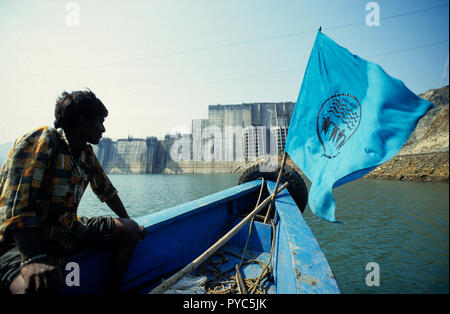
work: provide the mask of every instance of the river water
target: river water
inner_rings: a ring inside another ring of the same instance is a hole
[[[403,182],[361,179],[336,188],[334,192],[337,206],[336,218],[343,223],[330,223],[322,220],[313,215],[307,206],[304,216],[316,237],[326,256],[335,275],[342,293],[449,293],[449,183],[431,183]],[[110,179],[119,191],[120,196],[130,216],[134,218],[175,206],[233,186],[237,183],[238,176],[229,174],[211,175],[109,175]],[[115,216],[104,203],[100,203],[88,187],[80,205],[79,214],[87,216],[102,215]],[[374,282],[373,274],[378,267],[379,273],[379,285],[367,285]]]

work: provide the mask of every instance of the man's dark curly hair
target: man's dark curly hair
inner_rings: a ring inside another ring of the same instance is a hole
[[[91,120],[97,116],[101,116],[104,118],[108,115],[108,111],[102,102],[96,96],[93,92],[89,90],[83,91],[73,91],[72,93],[64,92],[62,94],[57,100],[55,107],[55,116],[54,127],[57,128],[69,129],[74,127],[79,120],[80,116],[84,116],[86,119]]]

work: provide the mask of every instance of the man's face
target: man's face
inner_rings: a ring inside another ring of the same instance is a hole
[[[102,116],[95,116],[92,120],[86,119],[84,119],[82,126],[81,133],[82,131],[82,136],[86,142],[93,144],[98,144],[102,136],[102,133],[105,132],[104,121],[104,117]]]

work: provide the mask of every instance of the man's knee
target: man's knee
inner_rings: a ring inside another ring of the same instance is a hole
[[[114,235],[116,239],[126,239],[131,241],[135,241],[137,242],[139,238],[139,226],[134,220],[126,218],[115,218],[114,221],[115,224],[114,229]]]

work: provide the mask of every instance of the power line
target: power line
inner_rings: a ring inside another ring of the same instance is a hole
[[[296,68],[283,70],[252,75],[236,77],[229,78],[213,81],[194,84],[183,85],[179,86],[171,87],[163,89],[157,89],[153,90],[132,92],[127,95],[154,93],[165,92],[182,89],[190,88],[194,88],[223,83],[257,78],[287,73],[293,72],[297,72],[303,68],[298,67]],[[404,49],[395,50],[388,52],[364,57],[365,59],[391,55],[405,52],[414,50],[436,46],[444,43],[448,43],[450,41],[446,40],[445,41],[441,41],[413,47],[408,48]],[[448,69],[448,63],[447,65],[447,71]]]
[[[382,56],[390,55],[408,51],[424,48],[440,45],[444,43],[448,43],[450,41],[448,40],[445,40],[441,41],[428,44],[403,49],[387,52],[369,56],[365,57],[368,58],[372,58]]]
[[[429,11],[448,6],[448,2],[444,4],[438,5],[431,7],[403,13],[382,17],[383,20],[388,20],[401,17],[406,16],[412,15]],[[347,24],[322,28],[325,30],[331,30],[360,25],[365,25],[365,22],[354,22],[356,23],[351,23]]]
[[[285,38],[294,37],[317,32],[317,29],[305,31],[281,35],[271,36],[236,42],[222,44],[206,47],[170,53],[140,58],[132,59],[127,61],[123,61],[124,63],[131,62],[135,62],[149,60],[163,57],[167,57],[196,52],[205,51],[222,48],[243,45],[259,42],[278,39]],[[423,9],[385,17],[383,17],[383,20],[386,20],[420,13],[448,6],[448,3],[439,5],[428,8]],[[331,30],[354,26],[361,25],[365,25],[365,22],[357,22],[353,23],[322,28],[325,30]],[[113,64],[117,64],[121,62],[117,62]]]
[[[193,88],[230,82],[256,78],[275,75],[280,74],[292,72],[296,72],[302,68],[295,68],[291,69],[283,70],[273,72],[269,72],[253,75],[242,76],[238,77],[234,77],[213,81],[193,84],[171,87],[162,89],[158,89],[147,91],[142,91],[132,92],[127,95],[134,94],[132,95],[139,94],[144,94],[156,92],[156,93],[161,92],[167,92],[175,90],[183,89],[188,88]]]
[[[279,39],[299,36],[317,32],[317,28],[313,30],[310,30],[282,35],[270,36],[242,41],[220,44],[207,47],[197,48],[181,51],[151,56],[120,61],[91,66],[82,69],[72,70],[66,70],[43,73],[44,74],[18,76],[11,78],[0,78],[0,81],[22,78],[37,78],[51,75],[76,72],[79,71],[86,71],[129,63],[139,62],[143,62],[156,59],[181,55],[230,47],[250,44],[260,42]],[[412,11],[389,16],[383,17],[383,20],[387,20],[420,13],[433,10],[447,6],[448,6],[448,2],[444,4],[438,5],[431,7]],[[365,21],[327,27],[323,27],[323,30],[332,30],[361,25],[365,25]]]

